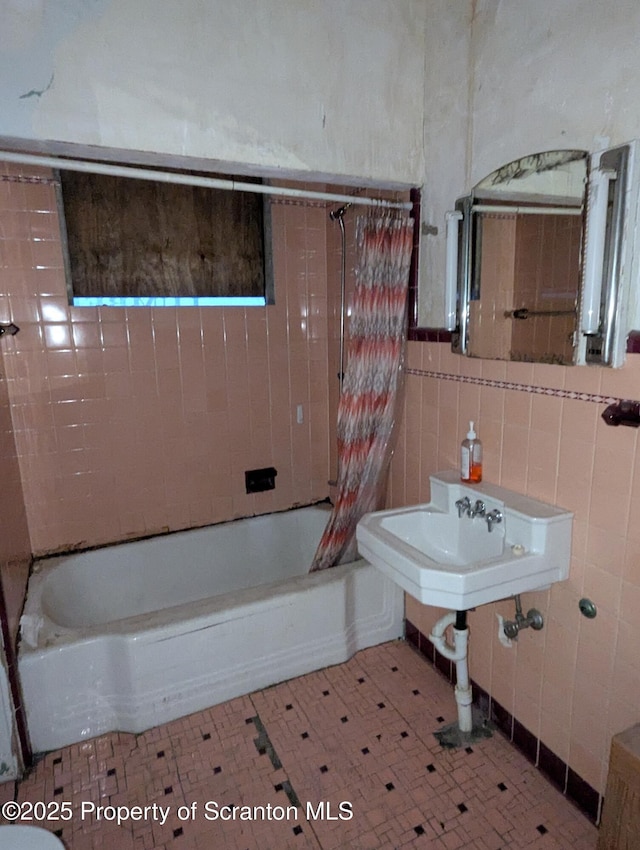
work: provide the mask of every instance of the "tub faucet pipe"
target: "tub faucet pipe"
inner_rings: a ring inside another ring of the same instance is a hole
[[[461,733],[469,733],[473,730],[472,709],[472,689],[470,683],[468,669],[468,628],[465,611],[448,612],[435,624],[428,638],[442,655],[456,664],[456,676],[455,697],[458,708],[458,725]],[[445,633],[449,626],[453,626],[453,645],[447,642]]]

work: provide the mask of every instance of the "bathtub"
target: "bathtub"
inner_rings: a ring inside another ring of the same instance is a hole
[[[33,566],[22,623],[19,669],[31,743],[35,752],[54,749],[111,731],[138,732],[266,686],[343,661],[359,649],[399,637],[402,633],[403,599],[402,591],[364,560],[313,574],[307,572],[330,510],[324,504],[40,560]]]

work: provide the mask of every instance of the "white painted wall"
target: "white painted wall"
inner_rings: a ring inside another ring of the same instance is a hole
[[[421,242],[419,284],[420,325],[430,327],[442,327],[444,319],[444,216],[460,193],[460,175],[466,175],[468,167],[467,159],[472,71],[471,36],[472,0],[429,0],[429,12],[425,40],[425,121],[424,130],[425,174],[423,179],[422,206],[423,235]],[[425,228],[437,228],[437,235],[425,235]]]
[[[0,1],[0,136],[56,141],[209,159],[302,174],[344,176],[385,183],[420,184],[423,172],[424,32],[428,4],[423,0],[237,0],[28,0]]]
[[[601,148],[603,138],[609,138],[612,145],[640,137],[640,51],[637,44],[640,31],[640,4],[635,0],[622,0],[612,4],[591,0],[476,0],[466,57],[464,32],[451,23],[448,44],[446,25],[438,27],[443,40],[435,56],[448,62],[430,63],[429,29],[427,33],[427,83],[425,89],[425,185],[433,197],[424,220],[439,227],[439,236],[426,238],[421,274],[421,323],[426,326],[443,325],[444,215],[458,197],[468,192],[475,183],[499,166],[524,155],[554,148],[581,148],[591,151]],[[464,6],[471,20],[471,3],[440,4],[439,12],[452,22]],[[441,93],[446,87],[457,100],[459,107],[451,120],[451,104],[443,103]],[[468,111],[465,115],[463,81],[469,86]],[[431,147],[435,141],[441,153],[434,157]]]
[[[615,144],[639,136],[640,53],[637,49],[640,7],[636,0],[606,4],[598,0],[405,0],[236,0],[232,4],[221,0],[93,0],[0,0],[0,136],[98,146],[171,156],[188,156],[285,174],[332,175],[356,182],[425,184],[423,222],[438,228],[438,236],[425,236],[421,269],[421,324],[439,326],[443,321],[444,214],[458,196],[499,165],[526,154],[556,147],[598,148],[603,137]]]

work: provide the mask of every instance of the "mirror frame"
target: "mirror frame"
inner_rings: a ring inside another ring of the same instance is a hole
[[[587,150],[568,149],[542,152],[519,158],[496,169],[477,183],[468,195],[457,200],[455,210],[461,214],[461,225],[458,230],[457,305],[457,323],[452,335],[452,351],[465,356],[471,356],[469,331],[471,298],[478,271],[475,261],[478,255],[477,239],[478,215],[474,209],[475,204],[479,202],[484,206],[504,206],[505,199],[500,196],[499,186],[556,168],[567,163],[585,161],[584,186],[580,207],[583,212],[583,233],[584,229],[584,210],[586,206],[589,158]],[[526,193],[505,194],[506,202],[525,203]],[[582,260],[578,272],[578,290],[576,294],[576,328],[582,275]],[[537,195],[530,206],[543,207]],[[573,347],[573,363],[576,357],[576,343],[574,339]],[[487,192],[490,186],[496,186],[496,192]]]
[[[574,346],[573,364],[589,364],[618,367],[624,362],[630,328],[628,305],[633,285],[637,285],[631,265],[636,265],[636,247],[634,243],[636,197],[640,183],[640,150],[636,141],[593,154],[586,152],[587,176],[583,209],[583,240],[580,279],[576,308],[578,321]],[[469,309],[474,257],[474,214],[472,208],[476,200],[475,187],[468,195],[458,199],[454,208],[461,214],[461,223],[458,228],[456,275],[449,275],[456,282],[456,325],[451,334],[452,351],[469,357]],[[599,313],[594,327],[586,328],[585,303],[588,299]],[[604,182],[605,197],[598,213],[596,209],[596,182]],[[508,172],[516,163],[532,157],[522,157],[492,173]],[[602,240],[599,253],[591,244],[598,239]],[[479,182],[484,183],[490,175]]]

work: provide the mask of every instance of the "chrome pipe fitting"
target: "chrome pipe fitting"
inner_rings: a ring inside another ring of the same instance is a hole
[[[525,617],[522,611],[520,596],[516,594],[515,599],[516,610],[514,620],[504,621],[503,626],[503,630],[506,637],[514,640],[518,638],[519,633],[522,629],[531,628],[537,631],[542,629],[544,625],[544,620],[542,614],[535,608],[530,609]]]

